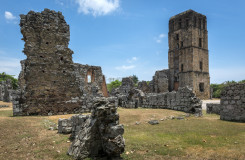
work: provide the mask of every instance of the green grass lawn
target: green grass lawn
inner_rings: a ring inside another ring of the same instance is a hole
[[[178,159],[218,159],[222,160],[227,159],[245,159],[245,123],[238,123],[223,121],[219,120],[219,115],[208,115],[204,114],[203,117],[187,117],[183,120],[171,119],[160,121],[160,120],[170,116],[184,116],[185,113],[176,111],[160,109],[125,109],[119,108],[118,111],[120,115],[120,123],[124,124],[125,128],[125,132],[124,136],[126,143],[125,153],[121,156],[125,159],[141,160]],[[49,120],[57,123],[58,118],[67,118],[73,115],[68,115],[44,117],[39,116],[21,117],[12,117],[12,109],[0,109],[0,159],[43,159],[47,160],[56,159],[73,159],[66,154],[71,142],[68,141],[69,135],[61,135],[54,131],[47,130],[44,124],[45,121]],[[159,125],[151,125],[146,122],[152,119],[159,120]],[[136,121],[141,123],[138,125],[135,124]]]

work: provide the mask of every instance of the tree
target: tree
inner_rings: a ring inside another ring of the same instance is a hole
[[[18,80],[16,78],[15,79],[13,75],[9,75],[4,72],[3,72],[1,73],[0,74],[0,82],[3,81],[7,81],[5,80],[11,79],[12,83],[13,89],[17,89],[18,87]]]
[[[133,74],[132,79],[135,85],[137,85],[138,81],[139,81],[137,76],[135,74],[134,76]]]
[[[120,86],[121,86],[122,82],[118,80],[114,80],[116,81],[112,81],[111,83],[107,84],[107,87],[110,93],[112,90],[112,89],[116,88]]]

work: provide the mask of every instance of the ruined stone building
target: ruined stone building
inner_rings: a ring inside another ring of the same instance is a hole
[[[7,79],[6,81],[1,81],[0,84],[0,101],[7,102],[13,101],[12,100],[12,94],[14,91],[14,89],[11,79]]]
[[[188,86],[192,88],[194,93],[199,97],[203,99],[206,99],[210,98],[210,88],[209,65],[208,40],[207,21],[206,16],[205,16],[192,10],[188,10],[184,12],[170,18],[169,23],[169,50],[168,54],[169,70],[169,91],[178,90],[179,87],[183,87]]]
[[[169,46],[168,59],[169,69],[160,70],[155,73],[152,80],[148,85],[144,82],[140,82],[138,89],[143,90],[148,93],[162,93],[170,91],[177,91],[179,87],[190,87],[197,96],[202,99],[210,99],[210,87],[209,64],[208,37],[207,24],[207,20],[205,16],[192,10],[188,10],[184,12],[170,18],[169,23]]]
[[[70,33],[69,26],[66,22],[61,12],[57,12],[47,9],[41,12],[42,13],[31,11],[26,15],[20,15],[21,18],[20,23],[21,31],[25,45],[23,52],[27,56],[26,60],[21,61],[22,70],[19,76],[19,80],[20,90],[18,94],[16,94],[13,103],[14,115],[49,115],[56,114],[75,113],[89,111],[89,106],[92,106],[88,102],[95,96],[108,96],[105,80],[100,67],[76,64],[72,60],[73,51],[68,48],[70,37]]]

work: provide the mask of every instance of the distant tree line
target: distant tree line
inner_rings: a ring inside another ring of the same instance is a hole
[[[245,83],[245,80],[239,81],[237,82],[233,80],[234,81],[227,81],[220,84],[211,84],[211,88],[213,89],[213,98],[220,98],[221,93],[223,89],[227,86],[231,84],[241,83]]]
[[[18,80],[16,78],[15,79],[13,75],[9,75],[4,72],[3,72],[1,73],[0,74],[0,82],[3,81],[7,81],[5,80],[11,79],[13,87],[13,89],[17,89],[18,87]]]

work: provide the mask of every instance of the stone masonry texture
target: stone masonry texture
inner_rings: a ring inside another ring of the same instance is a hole
[[[221,120],[236,121],[241,122],[245,122],[245,83],[241,83],[243,84],[233,84],[228,86],[222,91],[221,96],[221,104],[222,108],[220,114],[220,118]]]
[[[209,114],[216,114],[220,115],[221,107],[221,105],[219,104],[207,103],[209,104],[206,104],[207,109],[206,107],[206,113]]]
[[[56,12],[52,10],[46,9],[40,13],[38,12],[31,11],[26,15],[20,15],[20,23],[21,31],[25,45],[23,52],[27,56],[26,60],[21,61],[22,70],[19,76],[19,82],[20,90],[14,95],[15,99],[13,100],[14,116],[23,115],[47,115],[73,113],[77,113],[91,110],[86,106],[88,101],[92,100],[91,96],[107,96],[107,91],[105,83],[105,80],[100,67],[76,64],[72,60],[73,51],[68,48],[70,37],[70,33],[69,26],[66,22],[61,12]],[[87,82],[86,78],[88,74],[93,77],[91,82]],[[85,85],[89,83],[90,87]]]
[[[119,125],[119,116],[117,112],[117,109],[114,102],[109,100],[105,98],[101,98],[94,101],[92,114],[87,117],[83,118],[77,118],[83,121],[77,123],[79,128],[79,132],[75,134],[75,138],[68,151],[68,154],[72,156],[76,159],[83,159],[87,158],[98,159],[120,159],[120,154],[124,152],[125,143],[123,137],[124,129],[123,125]]]

